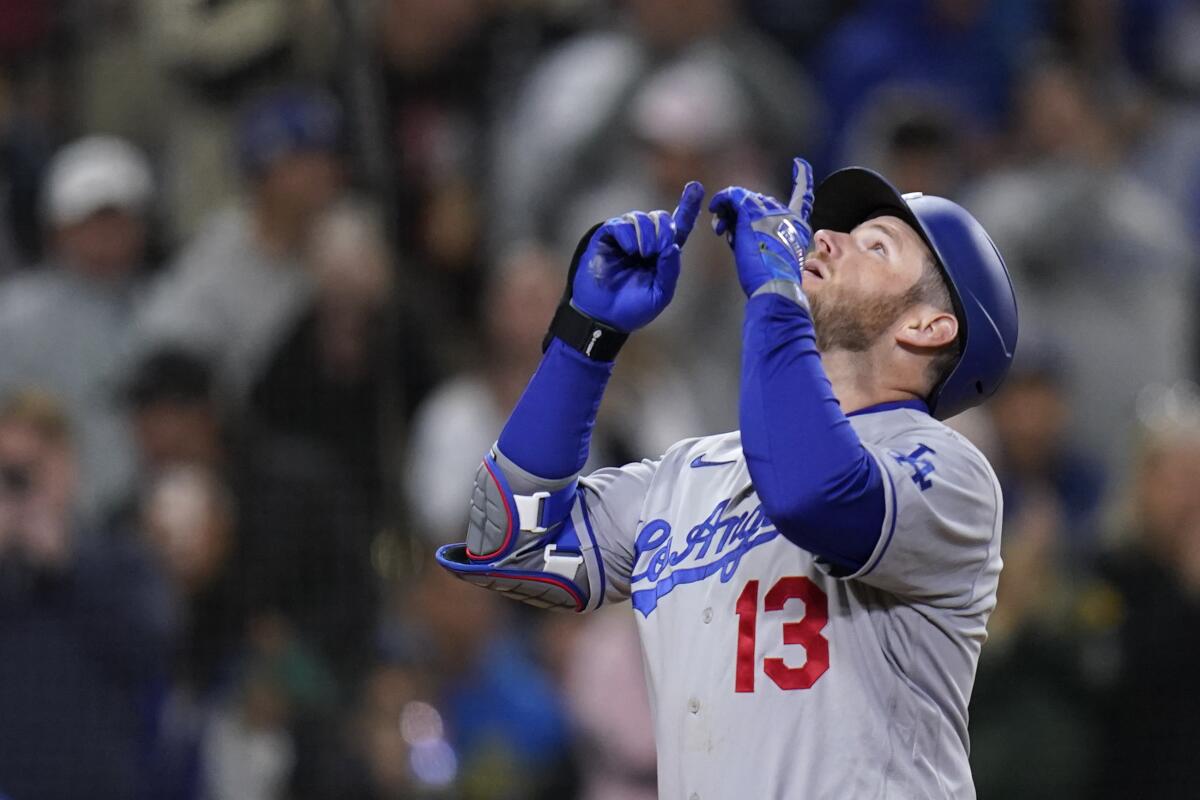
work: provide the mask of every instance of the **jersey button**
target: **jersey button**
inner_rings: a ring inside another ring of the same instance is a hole
[[[689,699],[687,705],[688,711],[694,715],[699,713],[700,707],[700,701],[694,697]]]
[[[702,621],[706,624],[710,623],[713,617],[713,611],[711,607],[704,609],[702,613]]]

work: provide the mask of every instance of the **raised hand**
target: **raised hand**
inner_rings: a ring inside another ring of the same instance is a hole
[[[787,207],[773,197],[735,186],[728,187],[713,196],[708,209],[714,213],[713,224],[715,233],[725,236],[733,251],[741,285],[748,297],[771,280],[782,280],[799,284],[806,251],[812,241],[812,231],[809,222],[813,200],[813,179],[811,167],[801,158],[793,160],[793,191]]]
[[[704,186],[694,181],[685,185],[678,207],[671,213],[661,210],[646,212],[635,211],[607,220],[593,233],[583,254],[573,281],[571,302],[581,311],[591,317],[624,332],[631,332],[648,324],[664,310],[673,297],[680,270],[681,250],[693,228],[704,196]]]

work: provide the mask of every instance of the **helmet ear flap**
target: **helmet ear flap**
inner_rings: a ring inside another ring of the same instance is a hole
[[[1015,294],[1007,268],[997,248],[980,223],[962,207],[946,198],[923,196],[911,200],[910,207],[944,274],[960,325],[961,355],[956,365],[930,396],[931,414],[940,419],[946,419],[983,402],[999,388],[1008,372],[1014,356],[1018,337],[1018,314]]]

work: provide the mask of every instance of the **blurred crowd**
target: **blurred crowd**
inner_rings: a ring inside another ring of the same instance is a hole
[[[1004,573],[972,704],[972,756],[980,798],[1191,797],[1200,783],[1200,708],[1190,682],[1200,673],[1200,402],[1196,307],[1200,212],[1200,2],[1182,0],[0,0],[0,799],[282,800],[449,798],[636,800],[655,798],[655,756],[632,613],[620,607],[587,618],[531,612],[432,570],[431,549],[461,536],[474,469],[531,375],[577,239],[593,223],[631,208],[671,208],[685,180],[784,191],[793,154],[807,155],[820,176],[850,162],[880,169],[904,189],[954,197],[976,213],[1006,256],[1020,299],[1022,338],[1013,374],[994,402],[953,422],[989,454],[1005,490]],[[735,428],[742,302],[723,242],[698,234],[689,243],[678,295],[661,320],[626,346],[601,412],[590,460],[595,468],[656,454],[681,437]]]

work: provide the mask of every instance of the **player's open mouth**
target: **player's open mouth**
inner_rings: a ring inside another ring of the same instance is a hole
[[[813,276],[814,278],[824,280],[826,276],[814,265],[806,264],[803,269],[803,272],[807,275]]]

